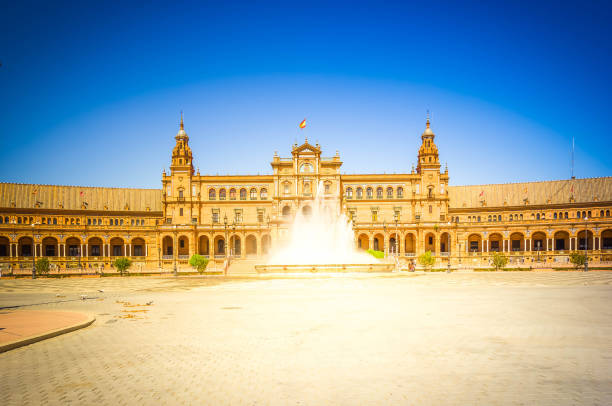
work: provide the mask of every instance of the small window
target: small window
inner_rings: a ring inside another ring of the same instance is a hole
[[[393,197],[393,188],[389,187],[388,187],[386,191],[386,198],[388,199],[392,199]]]
[[[432,213],[433,212],[433,208],[430,204],[429,209],[429,213]]]
[[[233,187],[231,190],[230,188],[229,195],[229,199],[232,200],[236,200],[236,191]]]
[[[332,186],[328,183],[327,182],[324,186],[324,190],[325,194],[329,194],[330,192],[330,186]]]
[[[257,198],[257,190],[254,188],[253,187],[250,191],[250,199],[252,200],[256,200]]]
[[[185,240],[181,239],[179,241],[179,246],[180,248],[184,248],[184,241]]]
[[[91,225],[92,222],[90,218],[88,218],[87,223],[87,225]],[[43,222],[44,224],[44,221]]]
[[[183,216],[183,208],[180,208],[179,211],[179,216]]]
[[[373,189],[370,187],[368,187],[366,191],[366,195],[367,199],[372,199],[373,197]]]
[[[377,189],[377,199],[382,199],[383,197],[383,189],[384,188],[380,187],[378,188]]]
[[[216,193],[214,189],[209,189],[209,200],[215,200],[216,198]]]
[[[498,221],[502,221],[502,216],[500,215],[498,215]]]
[[[399,199],[403,198],[403,189],[402,187],[398,187],[397,190],[397,198]]]
[[[219,194],[219,200],[225,200],[226,198],[226,190],[224,189],[220,189]]]
[[[373,222],[377,222],[378,220],[378,212],[374,210],[372,212],[372,220]]]
[[[246,200],[247,198],[247,193],[246,189],[242,188],[241,190],[240,188],[240,200]]]
[[[260,191],[260,199],[262,200],[266,200],[267,198],[267,190],[266,188],[262,188]]]
[[[356,198],[358,199],[362,199],[363,197],[363,192],[362,187],[361,189],[360,187],[356,189]]]
[[[558,215],[559,214],[555,213],[554,214],[553,218],[556,219],[557,219]]]
[[[290,194],[290,185],[289,183],[285,183],[284,186],[284,194],[286,195]]]
[[[346,195],[347,199],[352,199],[353,197],[353,189],[349,187],[349,188],[346,189]]]
[[[183,198],[183,191],[181,188],[179,191],[179,199],[182,198]]]

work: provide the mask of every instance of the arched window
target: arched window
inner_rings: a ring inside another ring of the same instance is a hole
[[[378,187],[376,191],[377,191],[377,199],[382,199],[383,197],[383,189],[382,187]]]
[[[216,198],[216,193],[215,189],[209,189],[209,200],[215,200]]]
[[[183,198],[183,189],[181,189],[177,192],[179,192],[179,198]]]
[[[358,187],[356,190],[356,198],[358,199],[362,199],[363,197],[363,191],[361,187]]]
[[[246,200],[247,196],[247,194],[246,189],[242,188],[239,193],[240,195],[240,200]]]
[[[387,192],[386,195],[387,195],[386,198],[388,199],[392,199],[393,197],[393,188],[389,187],[388,187],[386,191]]]
[[[251,188],[253,189],[250,189],[250,199],[252,200],[256,200],[257,198],[257,190],[255,188]]]
[[[403,189],[402,187],[398,187],[397,190],[397,198],[403,198]]]
[[[604,217],[604,212],[602,209],[600,212],[600,217]]]
[[[373,197],[373,189],[370,187],[369,186],[366,190],[366,198],[368,199],[372,199]]]
[[[488,222],[491,222],[492,219],[490,214],[488,217]]]
[[[232,200],[236,200],[236,190],[233,188],[231,188],[229,192],[229,199]]]
[[[266,188],[262,188],[260,191],[260,199],[262,200],[266,200],[267,198],[267,190]]]
[[[610,210],[606,210],[606,217],[609,217],[610,215]],[[8,222],[8,217],[7,220]]]
[[[303,163],[300,168],[300,172],[304,173],[308,173],[313,172],[313,168],[311,164],[307,163]]]
[[[554,217],[553,215],[554,219],[557,219],[558,215],[557,213],[554,213]]]
[[[478,216],[477,218],[477,222],[481,222],[481,216]]]
[[[568,216],[568,212],[565,212],[564,218],[566,219],[570,218]]]
[[[540,220],[540,215],[539,212],[536,216],[536,220]]]
[[[502,221],[502,216],[500,215],[498,215],[498,221]]]
[[[509,221],[513,221],[513,216],[511,213],[509,216]]]
[[[226,198],[226,190],[223,188],[219,190],[219,200],[225,200]]]
[[[347,199],[352,199],[353,197],[353,189],[349,187],[349,188],[346,189],[346,193]]]
[[[577,218],[581,218],[581,213],[579,210],[576,215]]]
[[[290,215],[291,211],[291,210],[290,206],[284,206],[282,210],[282,214],[284,217],[288,217]]]
[[[283,186],[283,191],[285,195],[291,194],[290,193],[290,188],[291,184],[289,182],[285,182]]]

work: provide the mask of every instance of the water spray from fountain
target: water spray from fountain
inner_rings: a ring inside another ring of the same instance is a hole
[[[314,265],[331,264],[374,264],[380,262],[372,256],[362,251],[357,250],[351,222],[341,210],[339,198],[324,193],[324,184],[320,181],[313,200],[304,202],[302,207],[298,210],[290,227],[288,238],[271,254],[268,264],[273,265],[295,265],[310,264]]]

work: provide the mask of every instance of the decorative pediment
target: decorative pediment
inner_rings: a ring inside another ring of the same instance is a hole
[[[314,146],[309,143],[307,139],[306,139],[304,143],[298,147],[295,143],[292,149],[292,153],[293,155],[306,153],[306,154],[310,153],[315,155],[318,156],[321,154],[321,149],[318,143]]]

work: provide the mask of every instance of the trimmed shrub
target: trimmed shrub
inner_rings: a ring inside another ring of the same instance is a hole
[[[209,261],[209,259],[203,256],[197,254],[193,254],[189,260],[189,264],[194,268],[200,273],[203,273],[205,270]]]
[[[569,257],[570,261],[574,265],[576,269],[584,266],[587,260],[587,256],[577,251],[573,251],[575,252],[570,253]]]
[[[122,276],[128,273],[127,270],[131,267],[132,263],[132,261],[128,258],[117,258],[113,263],[113,265]]]
[[[37,260],[35,264],[36,272],[39,274],[44,274],[48,273],[50,269],[50,265],[49,261],[46,257],[42,257]]]
[[[368,249],[366,252],[378,259],[380,259],[384,258],[384,252],[371,249]]]
[[[506,266],[508,262],[508,258],[504,255],[503,254],[498,252],[494,252],[492,256],[492,263],[495,268],[496,271],[502,269]]]
[[[433,265],[434,265],[435,261],[435,256],[430,252],[432,251],[426,251],[426,252],[422,254],[418,257],[418,261],[421,265],[425,267],[426,270],[430,270]]]

